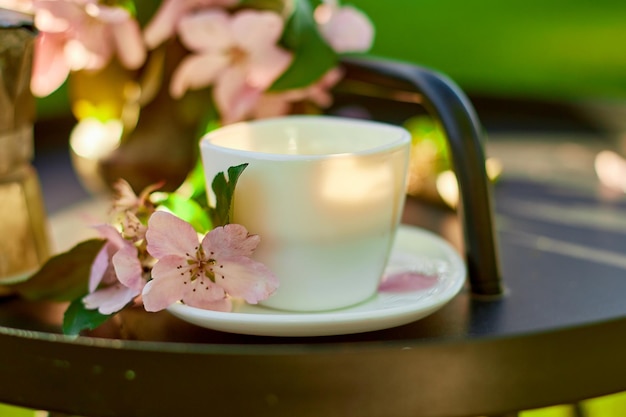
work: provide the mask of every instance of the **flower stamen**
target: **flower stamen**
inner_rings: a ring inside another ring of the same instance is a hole
[[[190,224],[164,211],[157,211],[150,218],[146,236],[149,251],[157,260],[156,268],[152,270],[153,279],[145,285],[143,295],[144,305],[148,311],[158,311],[170,305],[174,299],[191,306],[226,311],[231,307],[230,297],[239,298],[253,304],[270,296],[278,286],[278,281],[274,274],[263,265],[250,259],[250,255],[260,241],[256,235],[250,235],[242,225],[231,224],[213,229],[203,237],[202,243],[198,245],[198,235]],[[182,234],[171,244],[167,244],[167,232]],[[181,245],[189,249],[170,250]],[[226,270],[230,272],[229,279],[225,279]],[[179,272],[184,272],[184,276],[178,276]]]

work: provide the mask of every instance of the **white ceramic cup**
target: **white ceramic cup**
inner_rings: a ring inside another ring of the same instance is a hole
[[[276,274],[280,282],[279,290],[261,304],[277,309],[296,311],[318,311],[344,308],[367,300],[376,292],[389,255],[404,206],[406,177],[410,148],[410,134],[403,128],[376,122],[325,116],[289,116],[230,125],[208,133],[199,141],[208,188],[216,174],[243,163],[249,164],[238,180],[235,194],[232,222],[244,225],[250,233],[260,235],[261,241],[253,257],[267,266]],[[210,203],[214,205],[214,196],[209,196]]]

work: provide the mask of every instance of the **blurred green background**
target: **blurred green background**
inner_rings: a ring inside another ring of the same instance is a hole
[[[446,73],[468,92],[475,92],[497,96],[561,100],[595,98],[626,99],[626,0],[480,0],[476,1],[454,0],[352,0],[354,4],[369,15],[377,27],[376,40],[371,54],[418,63]]]

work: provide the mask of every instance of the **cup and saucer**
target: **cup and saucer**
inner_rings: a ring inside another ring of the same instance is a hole
[[[410,323],[428,316],[441,308],[459,293],[466,279],[466,267],[458,253],[447,241],[428,231],[412,226],[400,225],[382,283],[374,296],[354,306],[329,311],[315,312],[295,312],[275,309],[258,305],[251,305],[244,302],[235,305],[232,312],[220,312],[196,308],[177,303],[168,308],[169,312],[182,320],[205,328],[232,333],[263,336],[302,337],[339,335],[359,333],[386,329]],[[385,281],[386,277],[392,279],[400,278],[397,282]]]
[[[260,236],[260,244],[252,256],[273,271],[280,282],[278,289],[260,305],[237,304],[231,312],[209,311],[177,303],[168,308],[170,313],[188,322],[212,329],[236,333],[271,336],[318,336],[356,333],[379,330],[412,322],[434,312],[455,296],[463,285],[466,273],[465,266],[458,254],[449,244],[436,235],[414,227],[399,225],[406,194],[406,180],[411,148],[411,134],[403,128],[378,122],[326,116],[289,116],[228,125],[208,133],[199,143],[207,183],[230,167],[246,164],[245,172],[239,176],[233,199],[232,222],[244,225],[249,232]],[[209,192],[209,204],[214,205],[215,196]]]

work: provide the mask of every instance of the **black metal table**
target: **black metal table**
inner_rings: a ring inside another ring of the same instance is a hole
[[[177,416],[207,414],[226,416],[451,416],[496,415],[548,405],[573,402],[626,389],[624,350],[626,346],[626,278],[626,222],[619,221],[626,211],[624,199],[606,201],[590,191],[522,178],[509,178],[505,175],[493,190],[494,212],[476,215],[467,207],[478,193],[471,182],[459,179],[465,189],[464,216],[409,198],[403,220],[437,232],[467,254],[472,276],[467,288],[443,308],[425,319],[397,328],[354,335],[311,338],[277,338],[236,335],[203,329],[182,322],[165,312],[151,314],[131,309],[90,335],[72,338],[59,335],[59,324],[64,306],[51,303],[33,303],[14,298],[0,300],[0,402],[87,416]],[[367,62],[348,62],[354,79],[373,71],[402,84],[393,74],[403,74],[407,67]],[[476,238],[484,245],[494,244],[499,251],[484,268],[484,249],[466,248]],[[498,297],[499,282],[490,279],[501,274],[504,293]],[[49,201],[61,190],[45,188]],[[39,167],[40,171],[55,165],[53,158]],[[468,229],[479,235],[467,239]],[[487,285],[476,290],[485,276]]]

